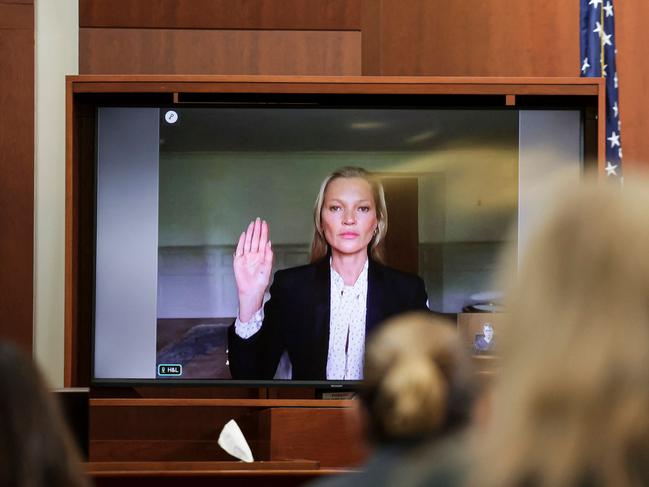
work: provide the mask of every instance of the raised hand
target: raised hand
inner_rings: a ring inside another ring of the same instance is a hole
[[[265,290],[269,284],[273,260],[273,253],[271,247],[271,243],[268,239],[269,230],[266,222],[258,218],[249,224],[247,230],[241,234],[234,256],[233,267],[238,290],[239,302],[239,319],[243,322],[249,321],[253,315],[262,305]]]

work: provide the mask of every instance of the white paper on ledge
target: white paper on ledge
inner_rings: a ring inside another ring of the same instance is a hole
[[[249,446],[245,438],[238,425],[234,420],[230,420],[223,428],[219,436],[218,445],[231,455],[245,462],[253,462],[254,460]]]

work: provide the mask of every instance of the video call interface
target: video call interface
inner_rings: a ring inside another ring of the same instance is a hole
[[[334,170],[344,166],[360,166],[378,176],[385,190],[389,223],[412,236],[407,245],[389,245],[400,237],[388,233],[388,265],[419,275],[425,283],[430,310],[451,315],[483,303],[484,298],[498,292],[492,285],[502,247],[516,243],[519,212],[519,111],[486,109],[278,107],[249,107],[165,108],[103,107],[98,110],[97,147],[94,381],[208,380],[230,381],[227,332],[238,313],[237,289],[233,269],[233,255],[239,235],[254,217],[267,220],[274,253],[273,271],[308,264],[313,228],[313,205],[322,180]]]

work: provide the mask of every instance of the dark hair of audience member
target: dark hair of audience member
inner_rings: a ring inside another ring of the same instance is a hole
[[[471,378],[465,352],[461,345],[455,328],[451,323],[425,312],[410,312],[388,320],[369,338],[366,348],[364,381],[360,396],[368,417],[370,439],[377,443],[387,443],[410,439],[429,438],[449,433],[466,424],[470,416],[471,402]]]
[[[0,441],[0,485],[16,487],[73,487],[90,485],[82,471],[79,454],[65,425],[56,403],[46,388],[42,379],[33,362],[15,347],[5,343],[0,343]]]
[[[493,391],[490,419],[478,435],[475,447],[476,465],[472,483],[481,487],[599,485],[622,487],[649,484],[649,187],[627,182],[622,190],[616,185],[589,182],[562,192],[560,204],[532,238],[518,271],[518,277],[509,284],[507,322],[501,335],[502,371]]]

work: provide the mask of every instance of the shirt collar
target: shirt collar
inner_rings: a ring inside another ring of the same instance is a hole
[[[350,288],[354,291],[364,291],[367,287],[369,260],[369,258],[366,260],[362,270],[359,276],[353,286],[346,286],[342,277],[337,272],[333,267],[332,263],[332,259],[330,256],[329,264],[330,266],[332,287],[337,290],[342,290],[346,288]]]

